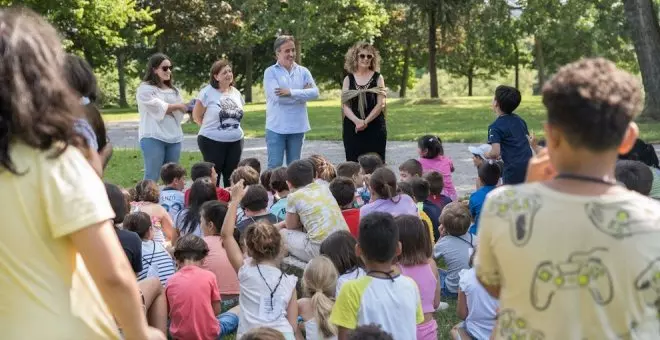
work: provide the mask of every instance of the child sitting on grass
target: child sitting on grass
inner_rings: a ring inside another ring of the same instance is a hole
[[[142,269],[137,275],[138,281],[151,277],[158,277],[162,285],[165,285],[168,279],[174,274],[175,270],[174,263],[170,255],[161,243],[153,240],[153,230],[151,226],[151,221],[148,215],[143,212],[135,212],[126,216],[123,223],[124,229],[134,232],[141,238],[142,244],[141,253]]]
[[[177,262],[178,270],[169,280],[166,287],[166,293],[170,322],[169,329],[173,339],[182,340],[214,340],[232,333],[237,329],[239,321],[238,315],[239,307],[221,314],[221,300],[214,273],[201,268],[202,264],[210,249],[202,238],[194,235],[186,235],[177,242],[174,252],[174,256]]]
[[[230,262],[237,273],[240,285],[239,303],[240,307],[237,339],[241,339],[242,335],[256,327],[269,327],[281,332],[287,340],[296,340],[298,310],[296,290],[297,277],[284,274],[279,268],[284,251],[284,242],[278,229],[266,221],[259,221],[250,225],[245,231],[245,247],[248,258],[244,258],[242,249],[234,237],[237,209],[246,192],[243,181],[239,181],[231,189],[232,198],[222,227],[221,236]]]
[[[310,261],[304,271],[302,281],[303,292],[307,297],[298,300],[299,315],[303,318],[306,339],[336,339],[337,333],[337,327],[328,320],[334,304],[335,290],[337,282],[338,274],[331,260],[324,256],[318,256]]]
[[[266,169],[260,176],[260,183],[266,190],[268,194],[268,201],[267,208],[270,209],[270,208],[273,204],[275,200],[275,196],[276,192],[273,189],[271,185],[271,181],[272,171],[271,169]]]
[[[332,233],[341,230],[349,230],[339,207],[328,187],[314,183],[314,170],[311,160],[300,160],[292,162],[287,169],[288,184],[292,191],[288,196],[287,209],[287,216],[284,222],[279,224],[290,254],[302,261],[307,262],[319,254],[320,244]]]
[[[406,182],[400,181],[402,182],[397,183],[397,194],[405,194],[413,198],[416,205],[420,204],[415,200],[413,191],[412,186],[410,182]],[[429,234],[432,235],[434,234],[433,225],[428,215],[418,206],[418,214],[419,218],[424,224],[428,230]],[[435,242],[432,236],[429,241],[430,241],[432,248]]]
[[[344,218],[352,235],[357,238],[359,225],[360,213],[359,209],[354,208],[355,190],[355,186],[353,182],[350,178],[342,177],[337,177],[330,183],[329,188],[340,207]]]
[[[425,135],[418,139],[418,144],[419,162],[421,163],[424,173],[436,171],[442,174],[444,183],[442,193],[455,201],[457,198],[457,194],[453,184],[452,175],[455,169],[454,168],[453,162],[450,157],[444,155],[444,151],[440,137],[429,135]]]
[[[313,154],[308,159],[313,163],[315,171],[315,182],[327,186],[337,175],[334,165],[326,158],[317,154]]]
[[[185,180],[186,170],[181,165],[174,163],[167,163],[161,168],[160,177],[165,186],[160,192],[159,203],[169,214],[172,219],[185,207],[185,197],[183,191],[185,187]]]
[[[338,340],[344,340],[348,339],[349,332],[366,323],[375,323],[381,326],[385,332],[391,333],[394,339],[417,339],[416,325],[421,324],[424,320],[419,292],[416,283],[410,278],[396,273],[392,268],[397,256],[401,253],[401,245],[399,241],[399,232],[393,217],[389,213],[375,212],[361,219],[358,243],[356,249],[357,255],[364,259],[367,275],[358,279],[346,282],[342,287],[331,314],[330,321],[338,327]]]
[[[237,167],[242,167],[246,166],[251,168],[255,170],[257,174],[261,174],[261,164],[259,160],[255,158],[245,158],[238,163]]]
[[[228,202],[230,199],[230,193],[225,189],[221,187],[217,186],[218,180],[218,176],[213,163],[207,162],[199,162],[192,165],[190,175],[193,182],[200,178],[204,177],[208,177],[216,190],[217,200],[224,202]],[[184,192],[185,206],[188,206],[189,202],[190,188]]]
[[[397,184],[395,174],[388,168],[383,167],[376,170],[371,176],[369,182],[369,190],[372,196],[372,202],[360,208],[360,217],[362,218],[374,212],[386,212],[394,216],[405,214],[417,216],[418,210],[413,200],[410,196],[403,194],[397,194]]]
[[[364,204],[368,204],[371,200],[371,196],[368,188],[369,178],[377,169],[383,167],[384,165],[383,161],[378,154],[370,153],[372,154],[368,154],[362,155],[358,158],[358,162],[360,166],[360,170],[359,174],[361,178],[361,183],[357,183],[356,187],[361,198]]]
[[[276,216],[269,212],[267,208],[268,200],[268,194],[265,188],[261,185],[258,184],[249,186],[240,204],[245,214],[245,219],[236,225],[236,229],[242,234],[249,225],[261,220],[265,220],[272,224],[274,224],[281,221]]]
[[[336,168],[337,172],[337,177],[344,177],[352,179],[354,183],[356,189],[355,194],[355,201],[354,208],[360,208],[365,204],[364,200],[362,196],[363,191],[359,191],[364,185],[364,180],[361,174],[361,168],[359,163],[355,162],[344,162],[339,164]]]
[[[195,181],[190,188],[189,205],[179,212],[175,218],[175,224],[176,232],[172,242],[174,244],[176,243],[177,239],[188,234],[192,234],[202,237],[202,228],[200,228],[200,213],[201,207],[205,202],[217,200],[215,187],[211,180],[207,177],[203,177],[196,180]]]
[[[433,243],[437,242],[439,238],[439,220],[441,213],[440,209],[428,199],[430,192],[430,185],[424,178],[412,178],[410,182],[413,193],[413,197],[417,204],[418,210],[422,210],[429,218],[431,222],[433,232],[430,236]]]
[[[479,225],[479,217],[485,200],[488,193],[495,189],[500,179],[501,174],[501,170],[500,166],[491,160],[487,160],[481,164],[478,169],[479,183],[479,187],[475,192],[470,195],[469,202],[469,209],[474,222],[469,231],[472,234],[476,236]]]
[[[429,194],[430,192],[429,200],[438,207],[439,207],[441,212],[445,206],[453,201],[451,198],[443,194],[442,193],[444,186],[444,176],[440,173],[436,171],[432,171],[424,174],[423,177],[429,184]]]
[[[232,173],[230,177],[230,182],[232,186],[239,182],[239,181],[243,180],[243,184],[247,187],[253,185],[259,184],[260,179],[259,172],[252,167],[247,165],[237,167]],[[240,206],[237,212],[237,222],[242,222],[246,218],[244,210]]]
[[[355,251],[355,247],[357,243],[356,239],[347,231],[338,231],[329,236],[321,245],[320,250],[320,254],[329,258],[333,263],[339,275],[337,280],[335,296],[338,296],[341,288],[346,281],[357,279],[366,275],[361,259],[357,255]]]
[[[463,269],[469,269],[469,259],[476,246],[476,239],[472,234],[468,233],[471,221],[470,213],[466,205],[460,202],[453,202],[445,207],[440,218],[441,228],[441,237],[436,244],[434,248],[434,258],[438,259],[442,258],[448,268],[440,270],[440,274],[442,290],[442,295],[452,298],[457,298],[459,278],[459,272]]]
[[[136,184],[133,191],[130,204],[130,212],[144,212],[150,216],[153,234],[152,235],[154,240],[164,245],[168,245],[175,236],[174,224],[172,219],[167,211],[159,203],[160,191],[157,184],[151,180],[142,180]]]
[[[273,204],[270,208],[270,212],[274,215],[281,221],[286,218],[286,214],[287,198],[289,194],[289,188],[287,182],[287,171],[286,167],[280,167],[273,170],[271,175],[270,182],[271,187],[275,193],[275,200]]]
[[[413,178],[417,177],[421,177],[423,174],[422,164],[418,160],[414,159],[410,159],[402,163],[399,167],[399,174],[400,180],[406,182]]]

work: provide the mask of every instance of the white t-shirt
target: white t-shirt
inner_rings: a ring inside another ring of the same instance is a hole
[[[166,114],[169,104],[179,104],[184,103],[179,91],[172,89],[162,89],[158,87],[144,83],[141,83],[137,90],[136,98],[140,119],[138,132],[139,139],[146,138],[153,138],[168,143],[180,143],[183,139],[183,132],[181,127],[181,123],[185,112],[176,111],[171,115]]]
[[[164,188],[160,193],[159,202],[161,206],[163,206],[173,220],[175,219],[177,215],[185,206],[185,196],[182,191],[170,188]]]
[[[238,141],[243,138],[243,131],[240,124],[244,114],[243,108],[244,102],[240,92],[232,86],[227,93],[223,93],[207,84],[200,92],[197,98],[206,109],[206,111],[203,117],[202,124],[198,134],[218,142],[233,142]]]
[[[488,340],[494,328],[496,319],[496,315],[499,304],[498,300],[492,297],[478,281],[474,269],[462,270],[459,274],[460,278],[459,285],[460,289],[465,293],[468,310],[468,315],[465,321],[466,328],[470,334],[480,340]]]
[[[336,290],[336,295],[334,296],[338,296],[342,286],[346,281],[357,279],[361,277],[366,276],[366,273],[362,268],[358,267],[357,268],[351,271],[345,273],[339,276],[337,281]]]
[[[608,194],[599,196],[582,196],[558,192],[541,183],[533,183],[498,188],[490,193],[481,212],[476,267],[477,276],[485,284],[501,287],[499,312],[496,340],[524,334],[528,337],[551,339],[657,339],[660,332],[656,303],[660,289],[660,203],[621,187],[613,188]]]
[[[240,288],[239,305],[241,306],[239,316],[239,324],[236,338],[240,339],[243,334],[256,327],[267,327],[275,329],[283,333],[293,333],[293,329],[287,318],[286,310],[296,286],[298,277],[284,274],[278,268],[268,265],[255,265],[251,258],[245,258],[243,266],[239,269],[238,276]],[[274,294],[271,300],[271,294],[274,290]]]
[[[325,337],[319,328],[318,324],[315,319],[311,319],[304,322],[305,332],[305,340],[336,340],[338,336]]]

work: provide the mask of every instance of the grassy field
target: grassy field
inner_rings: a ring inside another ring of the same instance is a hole
[[[485,141],[487,127],[495,118],[490,108],[492,97],[459,97],[446,99],[442,104],[437,100],[401,100],[393,99],[388,102],[388,140],[407,141],[414,140],[425,133],[438,134],[445,142],[465,142],[476,143]],[[341,117],[338,100],[309,102],[309,112],[312,129],[305,137],[311,140],[341,140]],[[542,137],[545,112],[539,97],[523,97],[523,102],[517,111],[526,121],[531,131]],[[264,137],[265,103],[246,105],[242,125],[247,137]],[[139,119],[135,108],[105,110],[103,116],[106,122],[128,121]],[[660,142],[660,122],[651,122],[643,121],[639,123],[643,139],[654,142]],[[184,133],[196,134],[199,128],[191,122],[183,125]]]

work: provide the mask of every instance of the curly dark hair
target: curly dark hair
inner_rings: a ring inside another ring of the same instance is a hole
[[[133,194],[132,200],[138,202],[149,202],[158,204],[159,200],[160,190],[158,186],[154,181],[150,180],[142,180],[136,184]]]
[[[163,53],[156,53],[151,56],[148,61],[146,67],[145,74],[143,78],[143,82],[147,83],[154,86],[159,86],[162,84],[178,92],[178,91],[173,85],[173,75],[170,75],[170,79],[163,82],[154,71],[155,69],[159,67],[164,60],[169,60],[171,63],[171,59]]]
[[[284,246],[282,238],[278,229],[266,220],[260,220],[247,227],[244,239],[249,255],[258,263],[279,258],[283,253],[282,251]]]
[[[280,167],[273,170],[270,177],[270,187],[276,192],[290,191],[287,182],[288,177],[287,176],[287,167]]]
[[[638,81],[629,73],[617,68],[614,63],[602,58],[584,59],[567,65],[561,68],[553,78],[544,85],[542,93],[543,101],[548,113],[548,123],[560,129],[570,145],[587,149],[597,152],[609,150],[617,147],[621,142],[630,123],[638,113],[641,102],[642,94]]]
[[[496,88],[495,93],[495,99],[501,111],[505,114],[509,114],[513,113],[516,108],[520,105],[521,101],[521,93],[517,88],[509,86],[501,85]]]
[[[64,75],[66,56],[56,31],[50,24],[31,10],[22,8],[0,9],[0,52],[0,112],[0,171],[6,170],[15,175],[25,174],[30,169],[17,169],[11,157],[10,149],[17,141],[35,149],[51,152],[50,156],[54,158],[59,157],[70,145],[77,147],[86,145],[83,138],[74,131],[74,120],[84,117],[83,108],[80,104],[80,99],[69,86]]]

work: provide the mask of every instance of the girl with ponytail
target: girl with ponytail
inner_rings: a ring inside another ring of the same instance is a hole
[[[403,215],[411,215],[418,216],[418,211],[416,205],[411,197],[405,194],[397,194],[397,181],[396,176],[393,171],[385,167],[380,167],[370,177],[368,185],[372,200],[360,209],[360,218],[374,212],[382,212],[389,213],[394,216]]]
[[[332,261],[328,258],[324,256],[318,256],[311,260],[304,271],[302,284],[304,293],[309,298],[303,298],[298,300],[298,310],[304,322],[306,336],[306,340],[322,340],[337,339],[337,327],[328,320],[334,304],[335,287],[338,279],[338,273]]]

